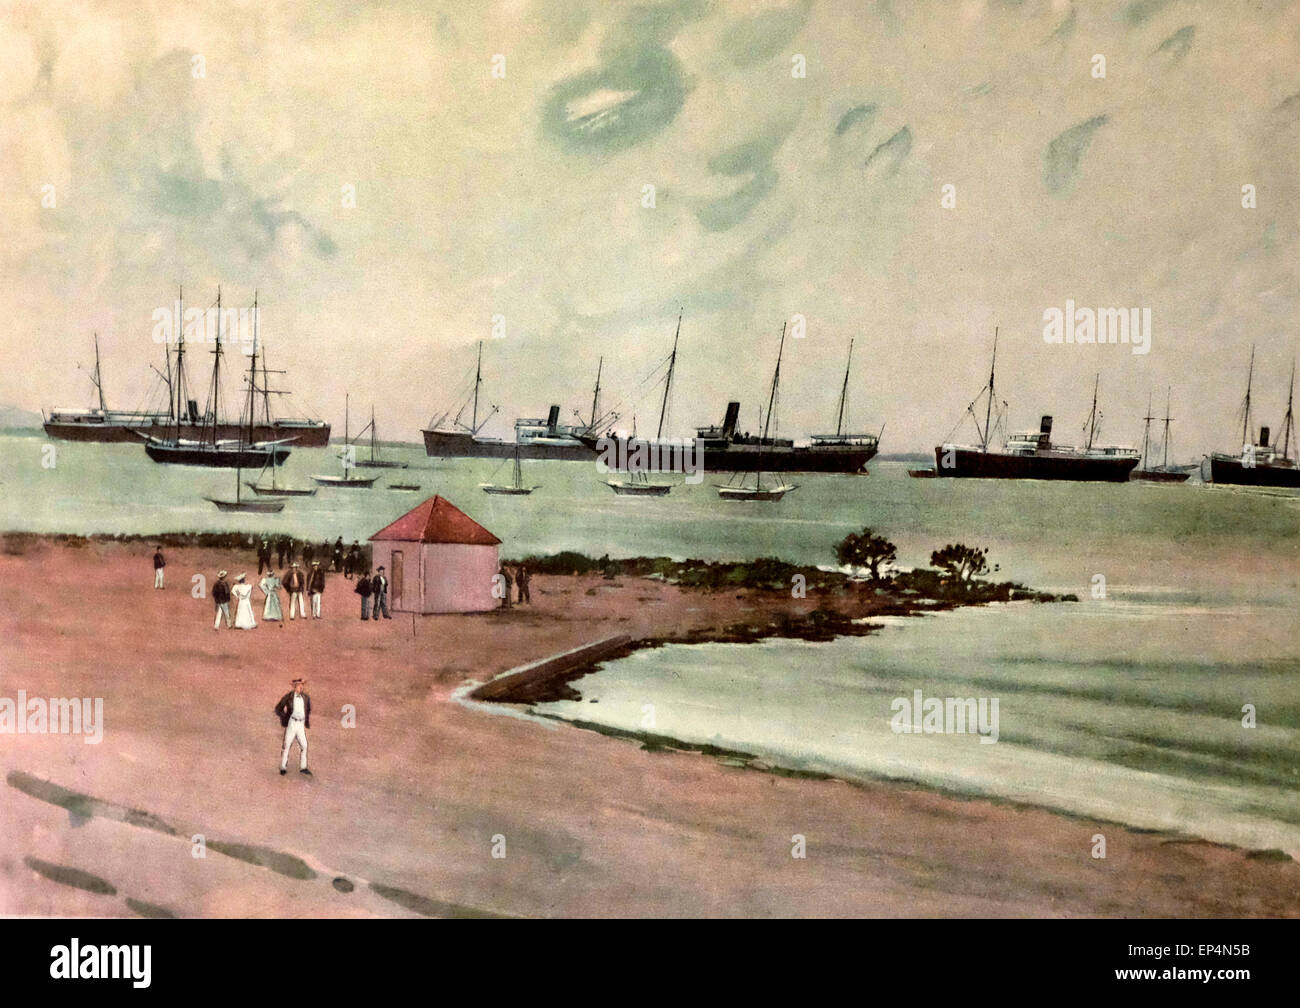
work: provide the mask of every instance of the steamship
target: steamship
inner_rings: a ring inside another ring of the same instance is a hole
[[[1283,442],[1280,451],[1275,437],[1270,444],[1270,428],[1262,425],[1257,442],[1251,438],[1251,391],[1254,353],[1253,348],[1246,394],[1243,407],[1242,454],[1213,453],[1209,457],[1211,482],[1218,484],[1281,487],[1300,487],[1300,466],[1291,454],[1294,431],[1293,415],[1294,363],[1292,369],[1291,384],[1283,427]]]
[[[980,436],[978,446],[940,445],[935,448],[936,475],[940,477],[959,477],[1104,482],[1126,482],[1142,456],[1135,448],[1094,445],[1097,423],[1097,387],[1095,383],[1087,444],[1083,447],[1060,445],[1051,442],[1053,417],[1042,415],[1039,430],[1008,434],[1001,452],[990,448],[990,428],[995,391],[996,335],[989,383],[968,407]],[[987,394],[985,425],[980,427],[975,406]]]

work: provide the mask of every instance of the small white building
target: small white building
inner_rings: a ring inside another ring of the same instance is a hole
[[[384,566],[390,583],[389,600],[391,610],[424,614],[487,611],[501,605],[493,593],[493,579],[499,570],[498,547],[502,541],[442,497],[436,494],[370,537],[373,567]]]

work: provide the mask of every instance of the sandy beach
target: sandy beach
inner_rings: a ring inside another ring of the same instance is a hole
[[[731,627],[809,611],[826,602],[751,591],[705,592],[640,578],[538,577],[531,606],[477,615],[411,617],[363,624],[351,582],[330,574],[322,620],[261,624],[255,631],[214,631],[211,599],[190,597],[191,575],[257,574],[252,553],[169,548],[166,590],[152,590],[151,542],[64,544],[39,539],[0,555],[1,697],[103,697],[104,739],[93,746],[77,735],[0,734],[0,764],[6,779],[0,855],[0,912],[12,915],[379,916],[1251,916],[1300,915],[1300,867],[1288,859],[983,800],[966,800],[890,783],[860,786],[739,767],[709,755],[642,747],[637,741],[467,707],[452,697],[462,685],[604,637],[699,639]],[[310,680],[312,777],[277,773],[283,731],[271,710],[299,673]],[[1096,833],[1106,836],[1106,860],[1090,856]],[[793,836],[806,837],[807,857],[791,857]],[[355,709],[355,726],[344,725],[346,705]]]

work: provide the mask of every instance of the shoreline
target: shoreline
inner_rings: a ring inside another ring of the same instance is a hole
[[[534,604],[506,611],[361,623],[347,581],[330,574],[323,621],[267,626],[245,632],[212,629],[212,602],[190,596],[190,574],[242,569],[250,553],[207,547],[167,548],[167,590],[152,590],[151,543],[29,539],[25,553],[0,552],[0,650],[10,694],[104,697],[105,736],[101,745],[58,735],[0,735],[8,830],[0,838],[0,913],[118,917],[157,907],[183,917],[452,915],[462,912],[547,916],[1300,916],[1300,866],[1199,841],[1165,838],[1087,818],[939,792],[902,781],[859,782],[784,771],[738,752],[683,754],[676,740],[638,739],[638,745],[501,703],[482,711],[456,694],[528,663],[608,638],[681,642],[798,622],[827,605],[810,584],[805,600],[751,589],[700,592],[649,578],[547,575],[534,579]],[[270,711],[297,670],[305,671],[313,701],[311,778],[277,775],[282,728]],[[191,857],[189,836],[174,837],[107,815],[85,816],[30,795],[14,783],[32,780],[94,798],[93,808],[122,809],[220,840],[206,860]],[[276,871],[283,854],[364,884],[351,889]],[[52,865],[104,879],[121,895],[87,891],[43,871]],[[1098,826],[1108,834],[1109,860],[1088,858],[1088,838]],[[791,834],[808,836],[809,859],[791,860]],[[508,858],[490,856],[496,835],[509,838]],[[337,713],[350,704],[356,723],[343,724]]]

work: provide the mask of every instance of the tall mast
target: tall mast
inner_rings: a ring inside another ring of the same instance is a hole
[[[481,382],[481,365],[482,341],[479,341],[474,396],[473,415],[471,428],[472,434],[477,434],[478,425],[477,422],[477,414],[479,393],[479,389]]]
[[[1295,370],[1295,362],[1293,358],[1293,363],[1290,386],[1288,397],[1288,407],[1284,424],[1284,446],[1283,459],[1289,459],[1289,446],[1293,424],[1293,401]]]
[[[761,466],[762,454],[768,438],[768,433],[774,409],[779,381],[780,367],[786,330],[788,322],[783,327],[778,350],[778,354],[771,387],[767,412],[763,425],[758,456],[758,469],[756,473],[756,489],[761,489]]]
[[[599,360],[595,388],[594,388],[591,412],[591,419],[589,428],[594,428],[597,421],[601,374],[603,367],[603,355]]]
[[[176,439],[179,440],[182,411],[185,405],[184,400],[183,362],[184,350],[183,295],[183,286],[179,286],[177,306],[178,312],[177,328],[178,340],[176,359],[175,404]]]
[[[1096,426],[1096,415],[1097,395],[1099,383],[1099,372],[1095,379],[1094,390],[1094,394],[1090,416],[1087,449],[1091,450],[1094,438]]]
[[[1248,376],[1248,383],[1244,402],[1243,421],[1243,431],[1242,440],[1243,446],[1253,444],[1253,438],[1250,425],[1251,393],[1251,388],[1253,380],[1253,361],[1256,347],[1252,346]]]
[[[255,289],[254,314],[254,333],[249,375],[249,387],[247,407],[248,416],[247,438],[250,447],[254,442],[253,431],[254,425],[257,355],[258,327],[257,320],[257,293]]]
[[[101,413],[106,413],[106,406],[103,389],[101,367],[97,333],[95,333],[94,339],[96,360],[94,381],[98,394]]]
[[[1147,414],[1144,418],[1145,423],[1144,430],[1144,443],[1142,457],[1142,466],[1144,470],[1149,468],[1148,449],[1149,451],[1149,431],[1150,423],[1153,418],[1151,415],[1151,396],[1149,392]],[[1168,430],[1166,417],[1166,439]]]
[[[370,423],[370,434],[371,462],[375,460],[377,436],[376,435],[374,406],[372,402],[372,415]]]
[[[847,393],[847,389],[849,378],[854,341],[851,337],[848,357],[839,405],[836,430],[837,437],[842,435],[843,421],[846,405]]]
[[[222,351],[221,336],[221,289],[219,285],[217,303],[217,321],[216,344],[213,352],[214,358],[211,401],[212,409],[212,440],[215,447],[216,443],[219,417],[219,368]]]
[[[661,412],[656,439],[662,438],[662,433],[675,365],[680,328],[683,313],[679,311],[679,317],[667,375],[665,383],[664,394],[661,406]]]
[[[987,451],[990,433],[991,413],[991,408],[995,395],[995,377],[996,355],[998,336],[998,327],[995,327],[995,341],[993,350],[988,391],[989,397],[986,409],[986,422],[982,437],[982,449]]]
[[[1170,400],[1171,390],[1167,390],[1167,397],[1166,416],[1164,422],[1164,447],[1162,468],[1168,469],[1168,457],[1170,425],[1171,421],[1170,415]]]

